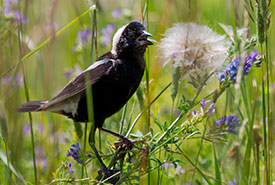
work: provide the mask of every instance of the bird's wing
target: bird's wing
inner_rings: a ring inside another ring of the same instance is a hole
[[[45,108],[47,108],[57,103],[59,103],[73,97],[74,96],[78,94],[83,93],[88,85],[89,87],[98,81],[105,73],[109,71],[115,61],[114,59],[106,58],[104,59],[96,62],[72,80],[71,80],[67,86],[65,86],[63,90],[56,96],[48,102]]]

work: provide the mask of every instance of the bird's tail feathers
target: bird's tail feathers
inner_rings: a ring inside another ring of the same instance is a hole
[[[32,101],[25,103],[21,105],[21,107],[16,111],[21,112],[29,112],[42,111],[43,109],[43,105],[47,103],[49,101]]]

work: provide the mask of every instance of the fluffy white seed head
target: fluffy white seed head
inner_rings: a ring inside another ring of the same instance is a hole
[[[183,70],[184,77],[189,74],[194,72],[201,75],[208,74],[214,71],[223,65],[228,55],[229,43],[223,35],[218,34],[206,26],[201,26],[194,23],[177,23],[171,28],[167,30],[160,44],[161,53],[165,60],[164,65],[172,61],[174,65],[179,65]]]

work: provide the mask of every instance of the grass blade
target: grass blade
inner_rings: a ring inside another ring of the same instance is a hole
[[[8,161],[5,155],[0,151],[0,158],[5,165],[9,167],[9,168],[18,179],[25,185],[27,185],[26,181],[24,179],[20,173],[16,171],[12,164],[11,165],[10,161],[8,165]]]

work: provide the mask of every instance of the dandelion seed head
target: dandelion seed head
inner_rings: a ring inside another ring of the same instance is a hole
[[[224,35],[220,35],[215,32],[207,26],[201,26],[194,23],[176,23],[172,28],[168,29],[164,35],[164,37],[161,41],[159,48],[160,47],[164,60],[165,60],[164,65],[172,61],[177,65],[180,65],[183,69],[184,74],[187,75],[193,72],[196,72],[200,74],[208,74],[214,71],[218,68],[222,66],[228,54],[229,47],[229,43],[226,39]]]

